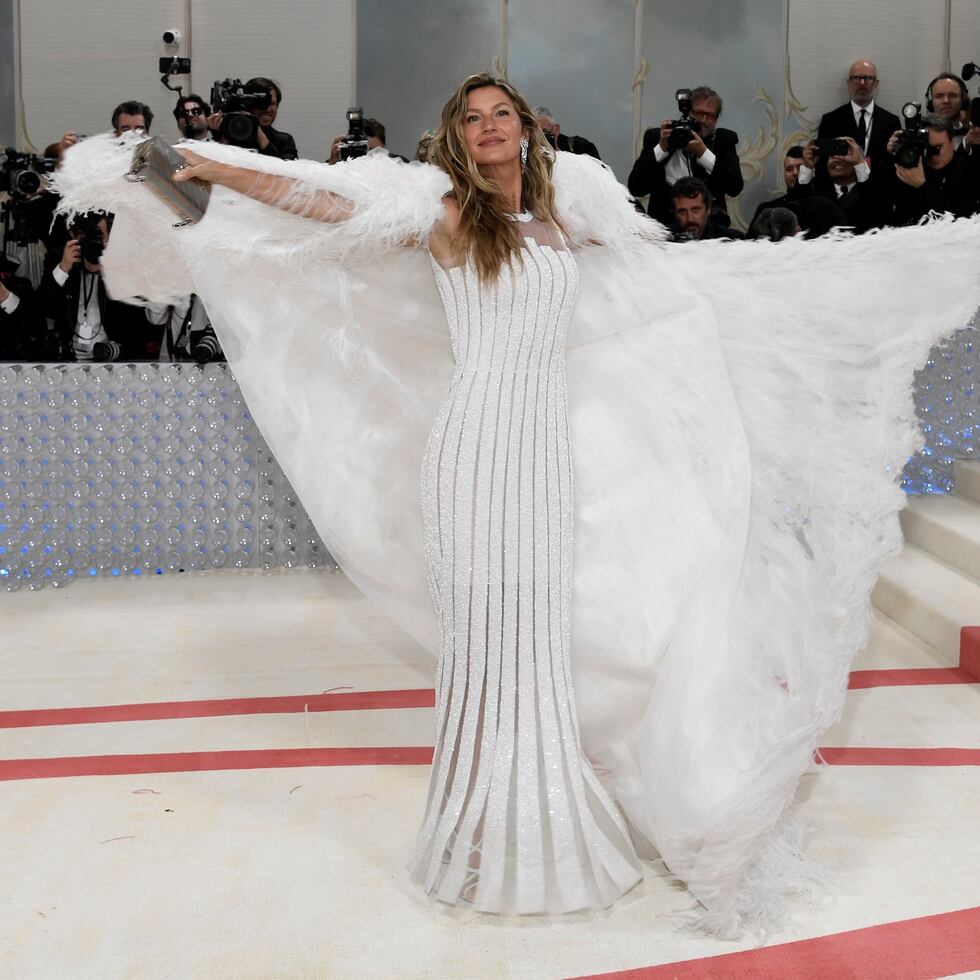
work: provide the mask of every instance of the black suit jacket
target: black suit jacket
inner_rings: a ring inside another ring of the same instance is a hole
[[[269,146],[265,149],[260,151],[260,154],[288,160],[298,159],[298,151],[294,139],[290,134],[276,130],[271,126],[263,130],[269,141]]]
[[[557,139],[557,149],[560,151],[589,155],[597,159],[601,159],[600,155],[594,143],[582,137],[576,135],[569,137],[564,134],[560,133]]]
[[[838,196],[834,183],[828,176],[817,174],[810,183],[797,185],[789,196],[791,200],[796,202],[819,198],[823,198],[832,203],[841,213],[842,220],[837,223],[860,233],[885,226],[888,222],[887,211],[880,194],[879,185],[870,180],[853,184],[842,198]],[[887,160],[879,166],[887,167]]]
[[[980,213],[980,176],[964,156],[954,154],[952,161],[939,171],[924,166],[926,182],[922,188],[914,188],[905,184],[898,178],[894,164],[883,166],[874,178],[877,190],[885,205],[890,224],[901,226],[915,224],[931,212],[949,213],[961,218]]]
[[[103,279],[99,276],[97,284],[99,308],[103,326],[109,339],[121,345],[117,360],[156,360],[160,354],[159,330],[147,321],[144,308],[110,299],[106,292]],[[45,271],[38,291],[45,315],[53,320],[54,349],[47,352],[50,359],[73,360],[72,341],[76,327],[81,287],[81,265],[76,265],[71,271],[64,285],[60,286],[52,274],[56,263],[52,262]]]
[[[725,226],[729,225],[726,196],[736,197],[742,191],[744,184],[736,148],[739,136],[733,131],[718,127],[704,143],[716,156],[714,170],[709,174],[695,159],[691,159],[691,174],[706,183],[713,197],[711,220]],[[654,150],[660,139],[660,128],[656,127],[645,131],[641,154],[635,162],[627,182],[630,192],[638,198],[649,194],[648,214],[666,225],[673,221],[673,209],[665,168],[668,158],[662,163],[655,161]]]
[[[884,109],[876,103],[871,118],[871,128],[867,156],[872,169],[883,161],[887,154],[886,146],[891,135],[902,126],[898,116]],[[850,101],[823,115],[818,126],[817,137],[821,139],[849,137],[857,140],[857,127]]]
[[[0,280],[9,292],[18,297],[18,306],[11,315],[0,309],[0,360],[9,361],[31,361],[42,357],[42,339],[45,325],[36,301],[35,292],[28,280],[5,271],[0,271]]]

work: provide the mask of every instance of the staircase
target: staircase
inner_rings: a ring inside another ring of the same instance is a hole
[[[906,542],[903,553],[883,564],[872,602],[879,611],[936,651],[947,664],[958,666],[970,637],[961,634],[964,627],[980,627],[980,462],[958,460],[954,467],[955,493],[947,495],[927,495],[910,498],[900,518]]]

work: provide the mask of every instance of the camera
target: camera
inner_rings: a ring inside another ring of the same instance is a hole
[[[118,360],[121,354],[121,345],[115,341],[101,341],[95,343],[93,347],[93,360],[97,362],[109,362]]]
[[[223,354],[218,340],[211,326],[197,333],[191,335],[190,356],[199,364],[205,364],[217,360],[223,360]]]
[[[229,144],[241,147],[256,149],[257,145],[258,120],[251,113],[252,109],[264,110],[270,107],[271,99],[268,93],[247,93],[241,79],[226,79],[213,82],[210,98],[213,111],[223,113],[220,134]]]
[[[2,204],[3,249],[10,244],[26,247],[40,241],[50,223],[51,215],[43,206],[42,199],[36,196],[44,187],[44,176],[55,171],[58,160],[20,152],[8,147],[0,160],[0,193],[6,193],[10,196]]]
[[[90,212],[76,217],[71,226],[71,232],[80,242],[80,253],[82,258],[93,265],[99,265],[106,245],[100,225],[104,215]]]
[[[845,139],[839,138],[826,138],[814,140],[816,154],[822,157],[839,156],[845,156],[849,151],[849,145]]]
[[[167,78],[173,75],[185,74],[189,74],[191,70],[191,58],[162,56],[159,60],[159,71]]]
[[[348,123],[348,134],[346,140],[338,144],[339,158],[342,161],[366,156],[369,148],[368,139],[363,127],[363,111],[359,106],[347,109],[346,116]]]
[[[971,126],[980,126],[980,98],[975,98],[970,101],[969,121]],[[980,72],[980,66],[973,62],[968,62],[963,65],[961,72],[961,76],[964,81],[968,81]]]
[[[668,150],[673,151],[686,148],[696,134],[700,134],[702,129],[701,123],[691,117],[692,102],[690,89],[682,88],[675,91],[675,99],[677,103],[679,116],[677,120],[672,121],[672,126],[668,139]]]
[[[42,187],[44,175],[54,172],[58,160],[19,152],[9,146],[5,152],[5,157],[0,165],[0,192],[5,192],[14,197],[18,196],[27,197],[37,193]]]
[[[921,103],[909,102],[903,105],[901,111],[905,128],[898,136],[895,154],[897,166],[907,169],[914,168],[927,157],[934,154],[935,150],[930,144],[928,128],[921,125]]]

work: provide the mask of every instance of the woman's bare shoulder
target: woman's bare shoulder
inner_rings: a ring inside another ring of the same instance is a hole
[[[442,201],[444,208],[444,214],[437,226],[442,226],[439,230],[446,234],[450,237],[453,237],[457,230],[459,222],[459,207],[455,197],[451,192],[443,196]]]
[[[452,195],[448,194],[442,198],[444,209],[443,216],[438,220],[433,228],[429,238],[429,250],[436,259],[445,262],[451,261],[454,251],[454,243],[459,223],[459,210],[458,203]]]

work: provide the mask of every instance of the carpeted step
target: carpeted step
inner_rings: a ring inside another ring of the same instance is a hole
[[[901,516],[901,522],[906,541],[937,557],[975,580],[980,581],[980,503],[967,498],[953,495],[926,495],[910,499]],[[974,617],[980,622],[980,608]]]
[[[958,666],[960,657],[960,633],[963,626],[975,624],[980,616],[980,583],[912,544],[907,544],[902,554],[885,562],[873,594],[874,605],[882,612],[938,652],[950,666]]]
[[[970,460],[957,460],[954,464],[954,484],[958,496],[980,503],[980,461]]]

